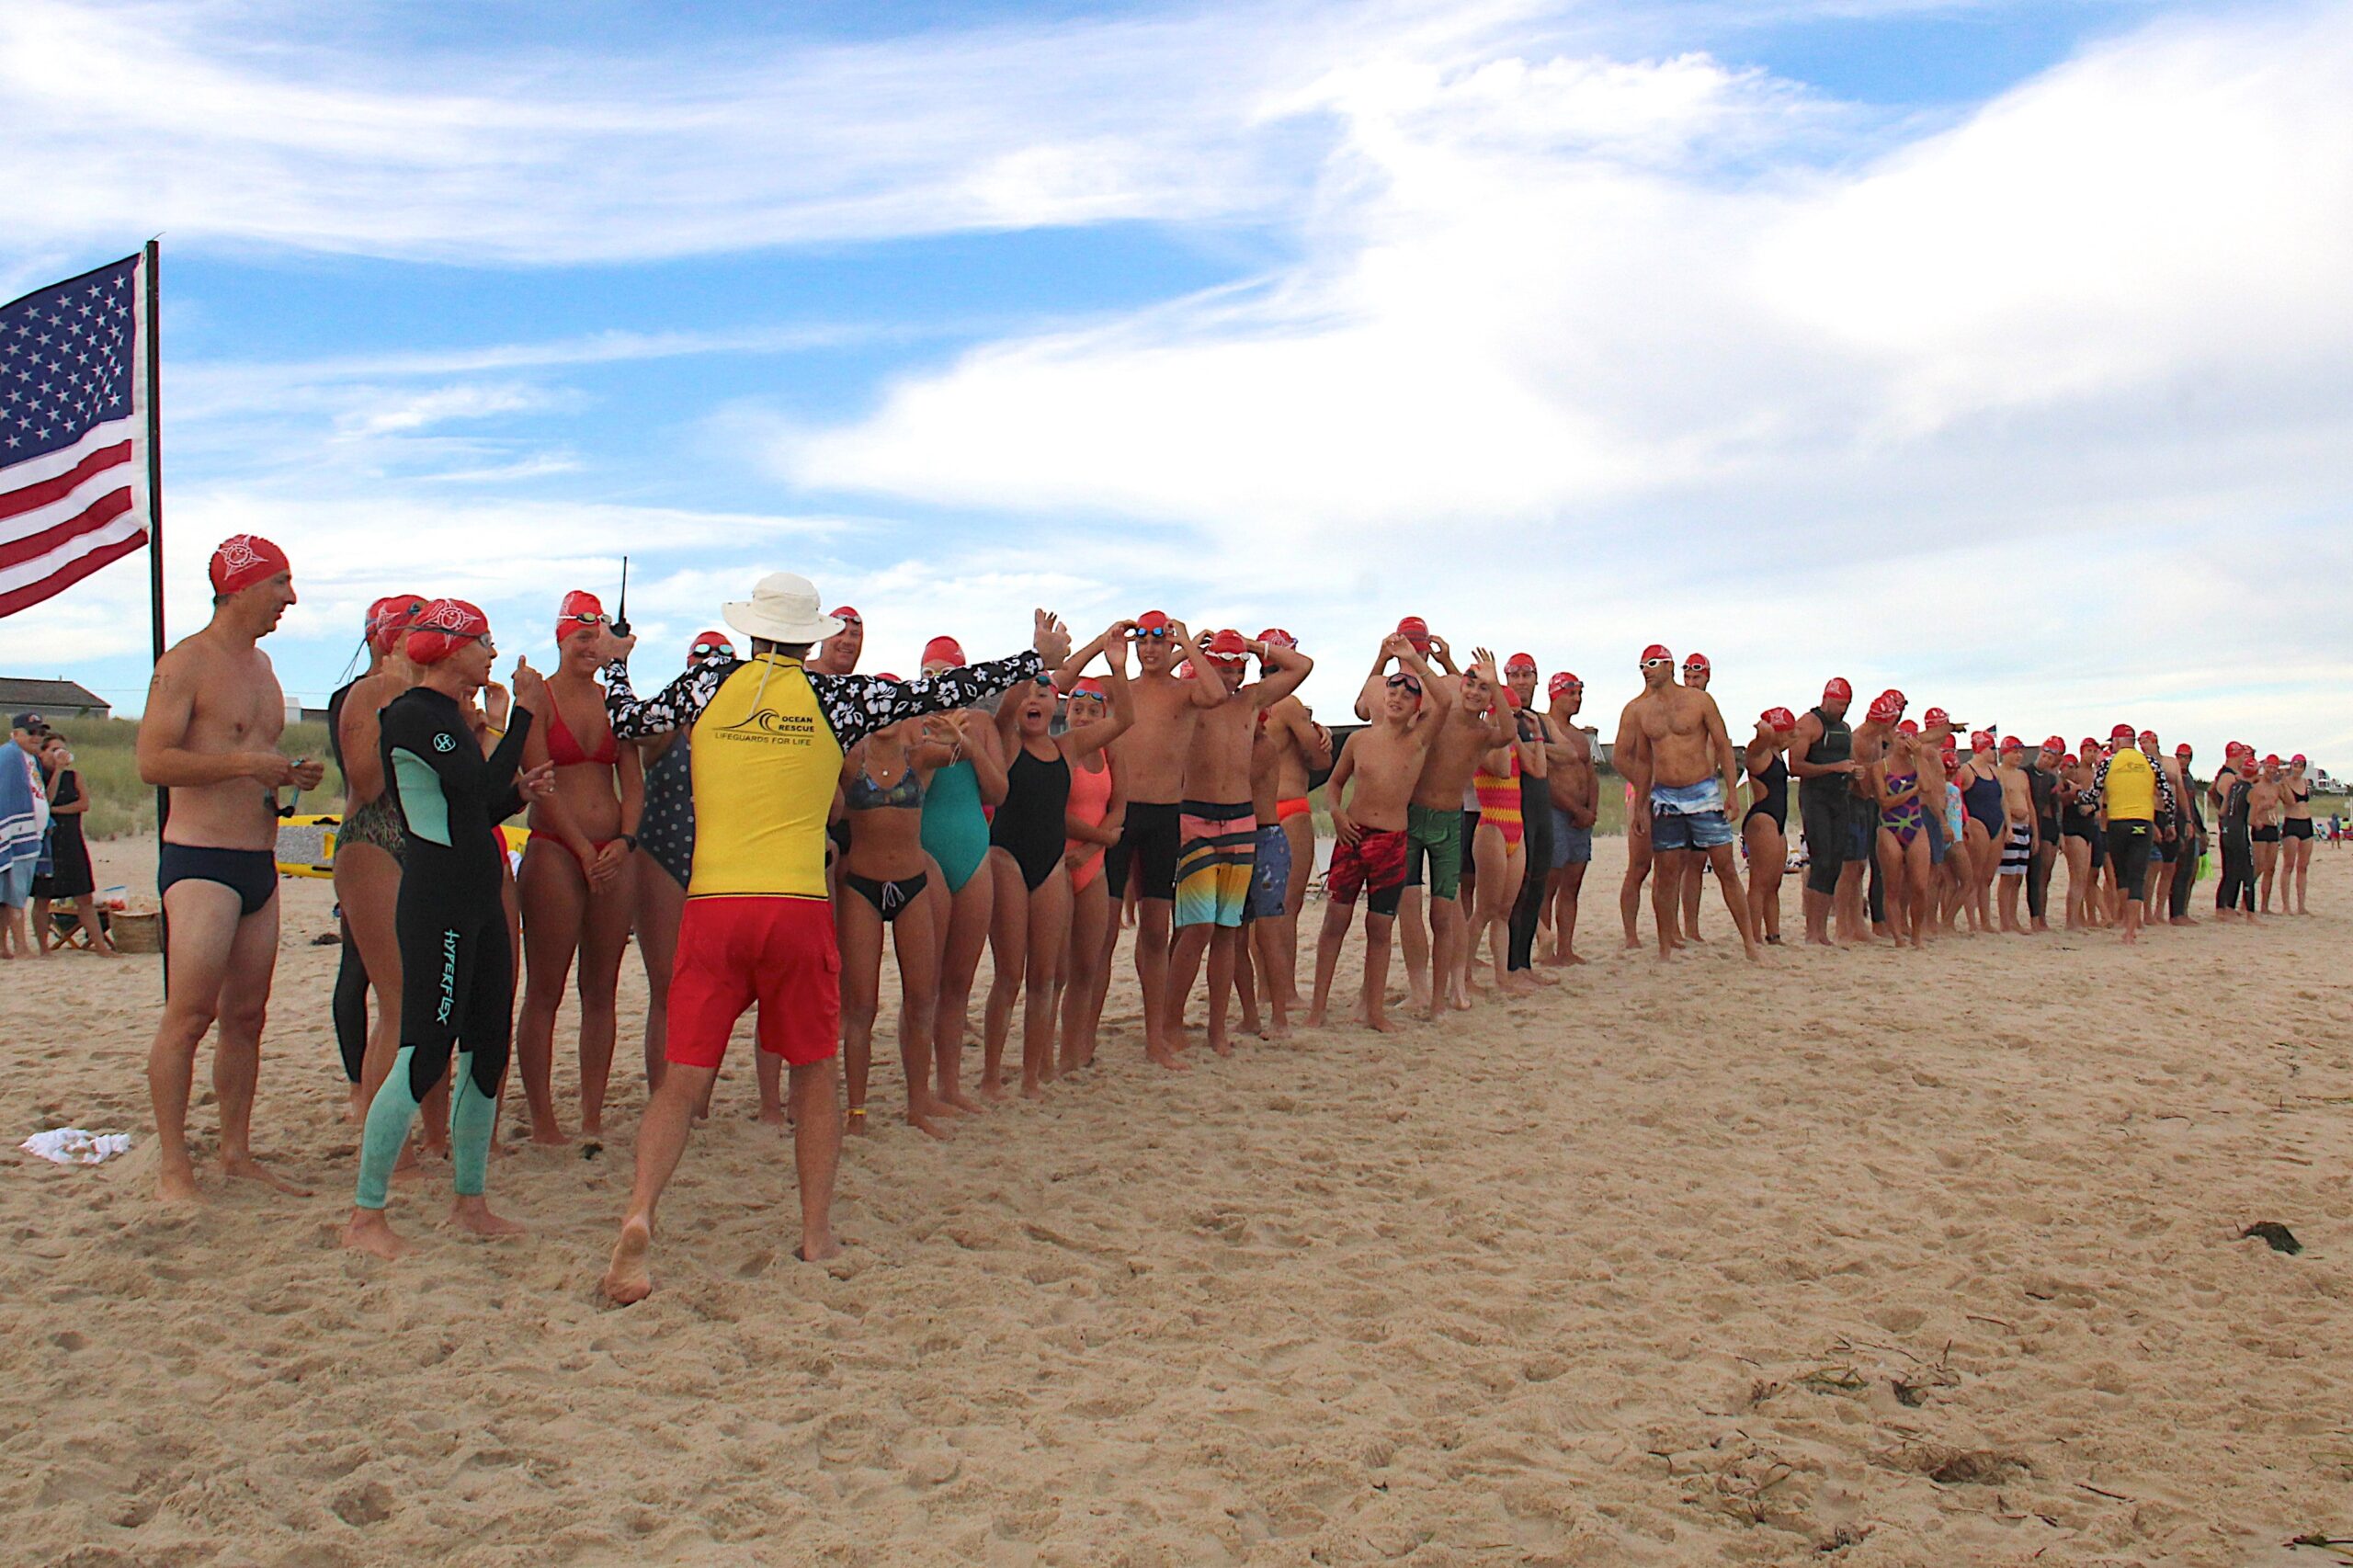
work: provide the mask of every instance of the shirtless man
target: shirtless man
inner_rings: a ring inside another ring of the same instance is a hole
[[[1673,956],[1681,881],[1690,856],[1704,853],[1713,869],[1751,961],[1761,958],[1734,857],[1735,834],[1726,814],[1726,802],[1736,798],[1738,758],[1717,705],[1702,689],[1675,684],[1672,654],[1661,645],[1652,645],[1642,657],[1644,693],[1628,707],[1620,765],[1640,801],[1649,803],[1651,849],[1659,871],[1653,896],[1662,961]]]
[[[1845,720],[1852,700],[1852,686],[1841,676],[1826,683],[1820,703],[1800,717],[1787,750],[1789,771],[1798,782],[1800,815],[1807,848],[1807,871],[1802,895],[1808,945],[1830,946],[1830,923],[1834,905],[1838,915],[1837,940],[1843,945],[1867,939],[1869,934],[1860,918],[1860,897],[1865,864],[1848,858],[1850,814],[1864,808],[1850,785],[1863,767],[1853,759],[1852,732]]]
[[[1916,742],[1920,797],[1929,835],[1931,864],[1938,873],[1931,881],[1930,914],[1942,913],[1942,928],[1949,931],[1964,896],[1970,863],[1965,837],[1956,836],[1950,823],[1946,785],[1953,780],[1953,767],[1943,760],[1950,753],[1955,725],[1945,709],[1931,706],[1923,716]],[[1938,923],[1932,920],[1927,928],[1933,936]]]
[[[1314,983],[1307,1028],[1323,1028],[1338,957],[1359,895],[1369,893],[1361,1012],[1366,1028],[1382,1033],[1394,1028],[1384,1013],[1391,937],[1404,884],[1410,803],[1434,738],[1452,706],[1452,686],[1439,681],[1405,636],[1394,634],[1382,644],[1382,662],[1394,658],[1400,668],[1383,677],[1381,704],[1370,726],[1350,736],[1326,785],[1326,802],[1338,840],[1327,879],[1327,906],[1318,945]]]
[[[1139,668],[1129,686],[1136,721],[1111,746],[1113,761],[1129,796],[1120,843],[1139,900],[1135,962],[1142,994],[1147,1059],[1164,1067],[1182,1068],[1165,1022],[1172,1012],[1181,1018],[1182,996],[1171,1009],[1167,991],[1170,940],[1188,762],[1199,715],[1225,701],[1225,682],[1205,667],[1184,625],[1154,609],[1138,618],[1132,635]],[[1179,679],[1179,667],[1194,670],[1194,678]]]
[[[1407,977],[1408,1006],[1413,1012],[1427,1012],[1429,997],[1430,928],[1438,917],[1433,914],[1425,923],[1424,892],[1416,866],[1410,871],[1399,908]],[[1445,639],[1434,635],[1422,617],[1409,615],[1400,619],[1395,632],[1431,670],[1431,687],[1445,686],[1452,706],[1461,704],[1460,676]],[[1386,682],[1392,659],[1391,641],[1384,640],[1371,670],[1361,686],[1354,708],[1357,719],[1370,722],[1386,707]]]
[[[324,775],[322,762],[284,757],[275,749],[284,725],[284,699],[269,659],[256,646],[296,599],[285,554],[257,535],[235,535],[216,549],[209,567],[214,614],[205,629],[176,644],[156,665],[136,743],[142,780],[170,790],[157,873],[167,935],[165,1006],[151,1051],[148,1074],[158,1134],[160,1197],[171,1202],[199,1197],[186,1140],[196,1052],[217,1018],[214,1084],[222,1115],[221,1166],[226,1176],[259,1180],[285,1193],[307,1194],[260,1165],[249,1145],[260,1042],[274,971],[279,924],[275,852],[280,788],[316,789]]]
[[[1691,856],[1686,858],[1680,898],[1681,932],[1684,938],[1693,942],[1703,941],[1698,930],[1705,857]],[[1696,690],[1707,692],[1711,676],[1711,665],[1706,655],[1695,652],[1685,658],[1682,667],[1683,685]],[[1737,794],[1727,799],[1737,802]]]
[[[1575,722],[1583,705],[1584,685],[1572,672],[1555,672],[1548,684],[1550,732],[1546,751],[1551,787],[1553,843],[1548,887],[1552,902],[1552,949],[1546,961],[1557,967],[1585,962],[1573,949],[1583,880],[1591,859],[1593,825],[1597,813],[1598,781],[1590,738]]]
[[[1194,663],[1196,688],[1218,692],[1217,702],[1199,706],[1182,775],[1181,839],[1173,897],[1176,937],[1170,952],[1161,1039],[1171,1051],[1184,1049],[1184,1011],[1205,950],[1208,954],[1209,1044],[1219,1056],[1231,1054],[1227,1012],[1255,857],[1256,829],[1250,777],[1257,713],[1293,693],[1313,668],[1312,661],[1293,648],[1247,641],[1232,629],[1211,635]],[[1256,683],[1245,680],[1248,657],[1259,659],[1263,673]]]
[[[1314,866],[1315,831],[1309,794],[1312,771],[1333,766],[1330,733],[1313,720],[1311,710],[1294,693],[1273,703],[1261,714],[1254,754],[1254,771],[1259,764],[1256,747],[1270,753],[1276,824],[1281,829],[1288,855],[1282,914],[1270,921],[1262,916],[1255,923],[1263,928],[1254,939],[1262,972],[1280,965],[1275,980],[1289,1008],[1302,1006],[1297,984],[1298,923]],[[1298,641],[1283,629],[1271,628],[1259,633],[1259,643],[1296,649]]]
[[[2002,790],[2006,841],[2001,846],[1998,864],[2000,930],[2008,934],[2028,934],[2018,920],[2018,901],[2031,873],[2040,843],[2034,791],[2022,741],[2015,735],[2005,737],[1999,744],[1997,778]]]
[[[1465,1011],[1472,1004],[1464,961],[1470,940],[1467,914],[1460,899],[1461,873],[1471,850],[1464,824],[1463,799],[1485,753],[1514,740],[1510,711],[1495,698],[1500,683],[1493,653],[1476,649],[1472,665],[1454,678],[1449,709],[1438,724],[1408,810],[1407,883],[1426,886],[1431,922],[1430,989],[1423,1012],[1433,1020],[1448,1004]]]

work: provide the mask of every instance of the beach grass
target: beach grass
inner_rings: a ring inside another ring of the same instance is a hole
[[[156,822],[155,791],[139,779],[135,751],[138,722],[125,719],[61,721],[53,727],[65,736],[92,803],[85,823],[85,835],[95,840],[153,833]],[[320,722],[288,725],[278,748],[290,756],[317,758],[327,762],[327,774],[319,790],[305,794],[301,804],[303,810],[334,811],[341,805],[342,779],[328,753],[326,726]]]

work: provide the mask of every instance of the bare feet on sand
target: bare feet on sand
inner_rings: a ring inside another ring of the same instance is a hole
[[[647,1261],[651,1244],[650,1224],[642,1219],[632,1218],[625,1220],[607,1272],[599,1285],[602,1294],[615,1304],[626,1306],[643,1300],[652,1291],[653,1284]]]
[[[453,1228],[484,1237],[506,1237],[528,1233],[525,1225],[494,1214],[489,1208],[484,1196],[456,1196],[447,1221]]]
[[[341,1236],[341,1244],[346,1248],[363,1252],[385,1261],[395,1261],[409,1250],[409,1244],[392,1230],[382,1210],[356,1208]]]
[[[260,1164],[255,1156],[249,1154],[240,1157],[223,1159],[222,1167],[224,1175],[233,1178],[256,1181],[280,1193],[296,1197],[311,1197],[311,1189],[300,1186],[278,1175]]]

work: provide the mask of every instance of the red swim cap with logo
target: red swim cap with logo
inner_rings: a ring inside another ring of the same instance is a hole
[[[256,534],[236,534],[223,540],[213,552],[207,571],[214,594],[225,597],[244,590],[282,572],[290,573],[290,564],[280,548]]]
[[[424,666],[441,662],[471,641],[488,634],[491,626],[482,609],[467,601],[444,597],[431,602],[421,608],[407,632],[404,649],[411,661]]]

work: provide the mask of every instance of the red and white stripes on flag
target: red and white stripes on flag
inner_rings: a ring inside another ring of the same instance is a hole
[[[142,548],[150,538],[146,418],[153,390],[148,384],[143,343],[146,269],[140,256],[132,256],[0,305],[0,618],[41,603],[108,563]]]

